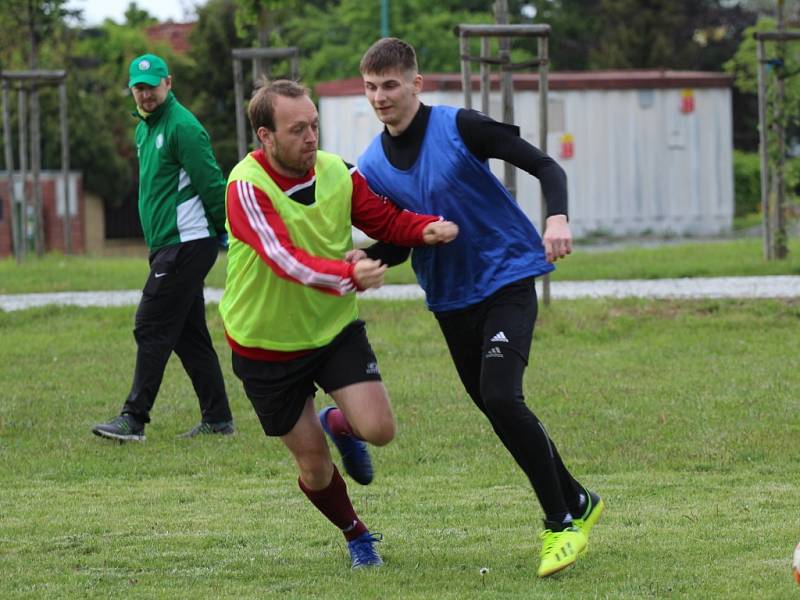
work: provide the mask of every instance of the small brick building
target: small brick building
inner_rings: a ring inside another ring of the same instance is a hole
[[[62,173],[58,171],[41,171],[40,178],[45,245],[45,251],[65,251],[64,227],[65,197]],[[84,253],[86,249],[86,226],[84,197],[82,187],[82,173],[72,170],[69,174],[69,201],[71,220],[71,245],[73,253]],[[7,172],[0,172],[0,258],[13,256],[11,205],[11,195],[9,191],[9,181]],[[32,177],[28,173],[24,188],[28,216],[25,220],[25,236],[29,249],[34,250],[34,233]],[[18,173],[15,178],[16,191],[15,195],[18,202],[22,196],[23,186]]]

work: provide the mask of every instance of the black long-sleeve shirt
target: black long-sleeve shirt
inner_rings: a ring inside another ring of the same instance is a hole
[[[547,208],[547,216],[562,214],[567,215],[567,185],[565,172],[552,158],[520,137],[519,127],[498,122],[483,114],[473,110],[462,109],[457,112],[456,121],[459,132],[467,148],[480,162],[492,158],[501,159],[525,171],[539,179]],[[394,137],[385,129],[381,136],[382,147],[389,161],[396,169],[407,170],[411,168],[419,156],[431,111],[431,107],[421,104],[417,113],[405,131]],[[378,242],[365,250],[370,258],[377,259],[391,266],[401,263],[407,259],[411,249]]]

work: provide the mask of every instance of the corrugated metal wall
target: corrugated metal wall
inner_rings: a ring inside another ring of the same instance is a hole
[[[732,122],[730,89],[709,87],[692,89],[693,112],[681,113],[682,89],[564,90],[549,92],[549,117],[548,153],[562,165],[568,175],[571,225],[576,238],[595,234],[626,235],[713,235],[731,231],[733,215]],[[354,163],[374,135],[383,129],[362,94],[347,96],[324,96],[320,98],[321,147]],[[538,146],[538,92],[531,90],[515,91],[515,119],[525,139]],[[538,181],[524,172],[517,172],[518,201],[535,224],[540,225],[540,194]],[[464,105],[460,91],[423,92],[422,99],[426,104]],[[571,158],[560,157],[562,135],[572,135],[574,152]],[[490,115],[500,120],[499,96],[492,95]],[[492,170],[502,180],[502,163],[492,160]],[[480,97],[474,93],[473,106]]]

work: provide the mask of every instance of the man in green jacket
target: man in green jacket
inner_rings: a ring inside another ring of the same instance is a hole
[[[219,362],[207,328],[203,290],[205,278],[215,262],[220,246],[226,245],[224,200],[226,183],[212,151],[208,134],[192,113],[179,103],[172,92],[172,79],[164,60],[151,53],[133,59],[129,71],[129,85],[137,107],[134,115],[140,119],[135,136],[140,166],[138,207],[145,240],[150,250],[150,272],[136,313],[134,335],[137,345],[137,356],[132,387],[120,415],[109,422],[92,427],[94,435],[122,441],[144,441],[144,428],[157,395],[168,359],[173,351],[178,355],[198,395],[201,411],[201,422],[183,436],[192,437],[201,434],[233,434],[234,428]]]

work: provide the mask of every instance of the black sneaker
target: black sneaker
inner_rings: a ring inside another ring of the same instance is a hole
[[[192,438],[201,435],[215,434],[224,435],[231,435],[235,433],[235,429],[233,425],[233,421],[226,421],[222,422],[211,423],[207,422],[201,422],[189,431],[177,436],[180,438]]]
[[[122,442],[127,441],[145,441],[144,424],[135,419],[131,414],[124,414],[115,418],[109,422],[95,425],[92,429],[92,433],[100,437],[117,440]]]

